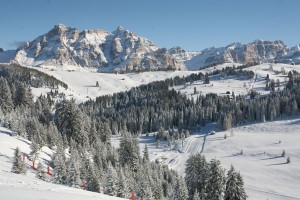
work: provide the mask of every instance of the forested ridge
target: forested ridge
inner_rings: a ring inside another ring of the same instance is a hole
[[[0,75],[0,108],[1,124],[13,130],[15,134],[26,138],[32,141],[32,157],[45,144],[55,151],[51,164],[54,170],[52,182],[77,187],[86,184],[88,190],[127,198],[131,191],[145,198],[166,199],[196,199],[202,197],[208,199],[220,198],[224,194],[229,177],[235,175],[232,179],[242,185],[241,177],[232,169],[232,173],[225,177],[224,172],[217,160],[212,160],[209,165],[200,155],[189,159],[200,159],[199,165],[190,165],[191,168],[201,168],[201,173],[209,174],[211,170],[216,170],[220,176],[222,181],[217,183],[220,188],[219,192],[210,184],[214,184],[214,180],[207,177],[202,177],[208,185],[199,185],[197,191],[190,188],[196,180],[184,179],[175,172],[166,167],[150,162],[146,144],[141,156],[137,138],[141,134],[173,129],[178,129],[180,133],[184,130],[197,131],[210,122],[217,122],[222,129],[228,129],[232,127],[252,122],[262,122],[266,120],[272,120],[284,116],[296,114],[300,105],[300,97],[299,78],[297,72],[290,72],[287,87],[281,91],[272,91],[270,95],[249,97],[239,95],[221,96],[215,94],[199,95],[196,99],[192,99],[171,88],[176,85],[188,84],[194,81],[204,81],[212,75],[231,76],[238,74],[246,79],[253,78],[254,73],[250,71],[244,71],[242,67],[238,68],[226,68],[206,74],[200,73],[180,78],[168,79],[140,86],[127,91],[111,95],[102,96],[78,105],[72,100],[65,100],[54,102],[58,94],[56,90],[45,96],[40,96],[34,101],[29,87],[35,85],[40,87],[47,86],[53,88],[60,86],[67,86],[45,74],[40,75],[25,70],[32,70],[24,68],[21,74],[18,66],[5,66]],[[110,139],[113,134],[122,135],[120,146],[117,150],[112,147]],[[169,131],[167,136],[162,138],[158,135],[157,139],[165,139],[171,142],[186,135],[176,136],[173,131]],[[68,149],[69,159],[63,152]],[[25,80],[20,80],[15,77],[21,77]],[[36,83],[32,80],[39,79]]]

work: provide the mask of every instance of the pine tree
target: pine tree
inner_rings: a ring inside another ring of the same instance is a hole
[[[33,140],[30,146],[31,151],[30,152],[31,159],[33,160],[33,161],[37,159],[39,154],[38,153],[38,152],[40,148],[39,144],[37,143]]]
[[[194,197],[193,196],[196,190],[201,194],[204,190],[206,185],[206,181],[208,174],[208,165],[204,156],[202,156],[199,154],[194,154],[196,155],[191,155],[186,162],[186,166],[185,171],[186,175],[185,178],[190,197]]]
[[[138,140],[136,138],[132,138],[128,136],[125,136],[121,139],[120,144],[120,148],[119,152],[120,156],[119,155],[120,164],[123,166],[128,164],[129,165],[131,170],[135,172],[137,172],[140,168],[139,159],[140,161],[140,153]]]
[[[7,82],[6,79],[2,78],[0,78],[0,106],[2,110],[5,114],[11,111],[12,111],[14,104],[13,106],[13,102],[11,92]]]
[[[66,160],[65,156],[65,152],[63,148],[64,147],[58,146],[55,153],[53,154],[52,158],[53,168],[53,172],[52,181],[55,183],[61,184],[65,184],[66,182],[67,175],[66,168],[66,163],[65,165]]]
[[[196,190],[193,196],[193,200],[201,200],[199,192]]]
[[[18,174],[26,174],[27,172],[26,166],[24,161],[22,159],[21,153],[18,147],[15,149],[14,156],[14,160],[11,170],[11,172]]]
[[[92,163],[90,162],[89,162],[87,171],[86,182],[87,186],[87,190],[96,192],[100,192],[100,183],[98,177],[96,175],[94,167]]]
[[[44,167],[42,163],[43,162],[39,162],[37,168],[36,178],[40,179],[44,181],[46,180],[46,172]]]
[[[144,148],[143,155],[143,161],[144,163],[149,162],[149,155],[147,145],[146,143]]]
[[[210,82],[208,73],[205,74],[203,85],[204,84],[209,84]]]
[[[71,156],[68,164],[67,175],[67,184],[71,187],[79,187],[81,183],[80,175],[79,164],[79,158],[78,153],[76,149],[72,149],[71,152]]]
[[[233,166],[231,166],[231,167],[227,174],[226,188],[224,194],[224,200],[246,200],[247,198],[247,196],[244,187],[244,183],[241,175],[239,174],[241,173],[236,172]]]
[[[109,195],[112,196],[116,196],[117,194],[117,175],[115,170],[110,163],[109,163],[107,171],[105,178],[105,182],[104,184],[105,188],[105,192],[104,193]]]
[[[118,173],[117,186],[117,194],[116,192],[117,197],[126,198],[129,193],[128,187],[127,186],[126,179],[124,173],[122,169],[119,169]]]
[[[188,197],[188,193],[184,180],[179,177],[177,177],[175,181],[173,186],[173,190],[171,196],[170,195],[170,200],[186,200]]]
[[[206,199],[213,200],[220,200],[224,197],[221,195],[223,195],[225,184],[225,174],[224,170],[221,166],[221,164],[219,160],[213,159],[210,162],[210,167],[207,182],[205,190],[206,196],[207,194]]]

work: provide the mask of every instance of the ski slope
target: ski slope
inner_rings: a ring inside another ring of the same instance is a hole
[[[225,169],[229,169],[231,164],[240,172],[244,179],[246,191],[250,200],[264,200],[268,199],[277,200],[295,200],[300,199],[300,147],[299,143],[300,139],[300,115],[297,116],[263,123],[249,124],[226,131],[220,131],[215,124],[209,124],[198,132],[185,139],[182,146],[182,141],[176,141],[176,144],[168,147],[166,142],[161,142],[161,146],[157,148],[153,135],[148,137],[144,136],[140,136],[140,146],[141,152],[144,148],[146,142],[147,144],[151,161],[160,160],[162,164],[166,165],[184,175],[185,163],[190,154],[200,153],[206,156],[208,161],[214,158],[219,159]],[[119,137],[113,137],[113,144],[118,146]],[[281,153],[284,149],[287,155],[282,158]],[[217,131],[215,135],[208,135],[213,130]],[[288,155],[292,163],[286,164]],[[224,140],[224,134],[228,136]],[[244,152],[241,156],[241,150]]]
[[[28,170],[26,175],[21,175],[15,174],[10,172],[12,164],[13,158],[14,148],[19,147],[22,153],[28,155],[30,151],[30,142],[22,138],[10,137],[11,131],[0,126],[0,198],[4,200],[56,200],[60,199],[69,200],[116,200],[122,198],[113,197],[98,193],[93,192],[89,192],[81,189],[77,189],[65,186],[42,181],[36,178],[35,177],[35,171],[31,169],[32,162],[26,159],[26,163]],[[44,147],[40,152],[40,157],[45,167],[50,158],[51,153],[53,152],[49,149]],[[48,174],[48,179],[50,178]]]

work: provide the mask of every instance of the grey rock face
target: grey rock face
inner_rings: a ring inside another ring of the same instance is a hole
[[[122,27],[118,27],[115,31],[109,32],[102,30],[92,30],[80,31],[74,28],[70,28],[63,25],[59,24],[47,33],[26,44],[23,48],[18,49],[17,55],[15,56],[15,60],[21,64],[34,66],[45,65],[52,65],[60,67],[68,65],[92,68],[107,72],[118,71],[122,72],[141,71],[174,69],[186,69],[182,61],[177,61],[169,55],[168,51],[163,51],[157,47],[154,43],[133,33],[123,29]]]
[[[267,62],[272,62],[278,60],[283,62],[290,53],[288,52],[293,52],[290,59],[293,59],[299,50],[295,47],[290,49],[280,40],[272,41],[267,41],[257,40],[249,44],[234,43],[229,45],[225,47],[216,48],[214,47],[208,48],[200,52],[196,55],[186,59],[183,57],[179,58],[184,62],[188,69],[193,70],[197,70],[206,66],[217,64],[228,63],[238,63],[242,64],[258,62],[262,61]],[[182,56],[184,51],[177,48],[170,51],[176,57],[178,57],[178,51],[180,51]]]

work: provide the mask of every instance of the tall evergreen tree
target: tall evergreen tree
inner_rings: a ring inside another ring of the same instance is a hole
[[[247,199],[247,196],[244,187],[244,183],[240,173],[236,172],[233,166],[232,165],[230,169],[228,172],[227,176],[226,187],[224,196],[224,200],[243,200]]]
[[[71,155],[68,163],[67,174],[67,184],[72,187],[80,187],[81,183],[80,175],[79,164],[79,156],[77,151],[74,147],[71,151]]]
[[[123,136],[120,142],[120,147],[119,151],[120,157],[119,156],[120,162],[120,164],[123,166],[128,164],[129,165],[131,170],[135,172],[137,172],[140,168],[139,159],[140,161],[140,153],[138,140],[135,138],[127,136]]]
[[[221,166],[221,164],[219,160],[213,159],[210,161],[210,165],[208,178],[205,190],[206,195],[206,199],[215,200],[219,200],[223,199],[223,195],[225,184],[225,174],[224,170]]]
[[[38,162],[37,169],[36,178],[40,179],[44,181],[46,180],[46,172],[44,167],[42,163],[43,162]]]
[[[117,175],[115,170],[109,162],[108,168],[106,173],[104,186],[105,188],[104,193],[109,195],[112,196],[116,196],[117,194],[118,189],[117,186]]]
[[[188,197],[188,193],[185,183],[182,178],[178,177],[177,177],[175,181],[173,186],[173,190],[171,195],[169,199],[172,200],[186,200]]]
[[[205,189],[206,183],[206,181],[208,177],[208,165],[206,160],[205,157],[199,154],[194,154],[196,155],[191,155],[186,162],[186,166],[185,171],[186,175],[185,178],[190,197],[194,197],[193,196],[196,190],[197,191],[201,194]]]
[[[201,200],[199,192],[196,190],[193,196],[193,200]]]
[[[147,145],[146,143],[143,151],[143,161],[144,163],[149,162],[149,154],[147,146]]]
[[[27,172],[26,166],[24,161],[22,159],[21,153],[18,147],[15,150],[14,155],[14,159],[13,164],[11,170],[11,172],[18,174],[26,174]]]
[[[55,153],[52,155],[53,171],[52,181],[55,183],[61,184],[65,184],[66,183],[67,175],[66,163],[65,152],[63,148],[64,147],[58,146]]]
[[[0,77],[0,106],[1,108],[4,113],[8,113],[8,112],[12,111],[14,104],[13,106],[13,102],[11,92],[7,82],[5,78]]]

